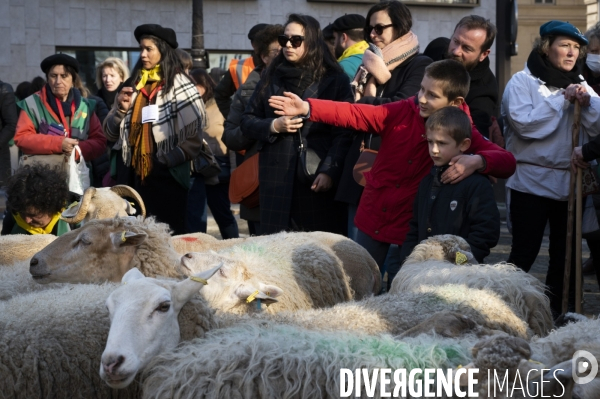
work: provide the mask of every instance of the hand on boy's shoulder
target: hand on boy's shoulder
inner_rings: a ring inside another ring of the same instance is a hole
[[[480,155],[466,155],[462,154],[452,158],[449,164],[449,168],[442,174],[441,179],[442,183],[447,184],[455,184],[463,180],[485,166],[483,159]]]

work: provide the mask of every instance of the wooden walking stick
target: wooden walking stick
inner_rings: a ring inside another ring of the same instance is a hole
[[[580,278],[581,270],[581,169],[577,168],[577,175],[571,166],[570,171],[570,182],[569,187],[568,210],[566,253],[565,266],[563,282],[562,313],[566,313],[568,309],[568,303],[571,268],[572,242],[573,230],[573,222],[575,199],[576,179],[577,181],[577,206],[578,212],[577,216],[576,251],[576,277]],[[574,121],[572,127],[572,150],[579,144],[579,138],[581,111],[581,106],[576,99],[574,111]],[[580,282],[576,289],[576,296],[580,295],[581,286]]]

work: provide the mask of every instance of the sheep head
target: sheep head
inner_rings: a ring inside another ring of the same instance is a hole
[[[449,234],[443,234],[430,237],[420,242],[406,259],[405,263],[419,263],[430,259],[439,260],[443,260],[458,264],[479,264],[471,252],[470,245],[461,237]]]
[[[128,201],[121,197],[127,197],[134,198],[140,207],[142,216],[146,216],[145,206],[141,197],[137,191],[130,187],[125,185],[119,185],[109,188],[99,188],[89,187],[84,193],[81,200],[78,204],[67,209],[61,214],[61,219],[71,224],[80,223],[84,224],[93,219],[99,219],[112,218],[116,216],[121,217],[126,217],[135,214],[135,210]]]
[[[220,264],[180,282],[160,280],[146,277],[136,268],[129,270],[123,277],[121,286],[111,293],[106,302],[110,317],[111,324],[106,346],[101,358],[100,377],[112,388],[125,388],[132,382],[136,374],[147,365],[152,358],[162,352],[174,348],[179,343],[180,335],[178,316],[182,307],[196,295],[214,274],[221,268]]]
[[[283,293],[282,289],[274,285],[266,284],[258,280],[248,271],[243,262],[214,252],[203,253],[191,252],[182,256],[180,260],[180,266],[192,273],[205,270],[215,263],[222,263],[223,265],[208,286],[202,291],[202,295],[214,308],[225,309],[235,313],[246,313],[260,310],[261,303],[267,305],[277,302],[276,298]]]

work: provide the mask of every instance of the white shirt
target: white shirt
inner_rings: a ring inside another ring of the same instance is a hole
[[[557,200],[568,200],[570,159],[572,151],[572,127],[574,115],[574,105],[564,99],[564,90],[549,86],[535,76],[526,67],[511,78],[507,85],[502,98],[501,113],[505,123],[504,131],[507,150],[513,153],[517,161],[516,173],[508,179],[506,186],[518,191]],[[590,107],[582,107],[581,114],[580,145],[600,133],[600,98],[586,82],[581,82],[591,97]]]

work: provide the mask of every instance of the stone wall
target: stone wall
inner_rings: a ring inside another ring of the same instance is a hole
[[[137,44],[132,32],[136,26],[145,23],[157,23],[175,29],[181,48],[191,48],[192,0],[0,0],[0,59],[0,79],[14,85],[42,74],[39,66],[42,59],[54,53],[57,47],[87,47],[107,49],[136,49]],[[257,22],[284,23],[287,14],[294,12],[310,14],[326,25],[345,13],[360,13],[365,15],[371,4],[308,2],[304,0],[204,0],[205,47],[210,50],[250,50],[246,32]],[[441,36],[450,36],[457,21],[464,15],[477,14],[495,21],[496,2],[492,0],[480,0],[481,5],[473,8],[449,7],[410,6],[414,21],[414,31],[418,36],[423,50],[432,39]],[[493,70],[495,65],[495,48],[492,48],[491,60]]]

